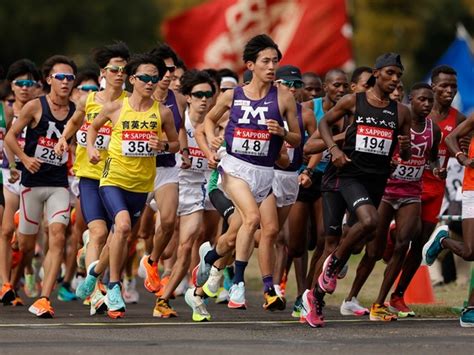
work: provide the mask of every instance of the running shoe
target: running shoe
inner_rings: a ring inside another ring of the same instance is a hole
[[[155,317],[164,318],[177,317],[178,315],[176,311],[171,307],[168,300],[160,299],[162,298],[157,298],[153,313],[154,318]]]
[[[389,307],[390,312],[397,314],[399,318],[413,317],[415,316],[415,312],[408,307],[405,302],[403,297],[392,294],[390,299],[388,309]]]
[[[474,308],[473,306],[469,306],[465,308],[464,308],[461,314],[460,321],[461,328],[462,327],[474,327]]]
[[[185,300],[188,305],[192,309],[193,313],[192,316],[192,320],[196,322],[211,321],[211,316],[208,312],[205,304],[201,296],[194,294],[196,288],[192,287],[187,290],[185,294]]]
[[[185,295],[185,293],[189,288],[189,280],[187,275],[185,275],[185,276],[181,281],[176,288],[174,292],[174,295],[177,297]]]
[[[381,321],[386,322],[395,321],[397,320],[397,316],[391,312],[389,310],[385,305],[373,304],[371,308],[370,313],[369,319],[372,321]]]
[[[78,286],[75,293],[77,297],[84,300],[85,299],[92,294],[96,285],[97,279],[95,276],[91,275],[90,271],[97,265],[99,261],[98,260],[91,263],[88,268],[86,277],[83,283]]]
[[[170,275],[167,275],[163,277],[160,282],[160,287],[158,291],[156,293],[155,291],[155,296],[159,298],[162,297],[167,284],[169,283]]]
[[[218,291],[218,294],[215,301],[216,304],[226,304],[228,303],[230,298],[229,293],[224,287],[220,287]]]
[[[21,297],[17,296],[16,296],[14,300],[11,303],[11,304],[13,307],[20,306],[24,306],[25,304]]]
[[[340,307],[340,311],[341,315],[348,316],[362,316],[367,315],[371,312],[369,310],[361,305],[360,304],[356,297],[352,297],[350,301],[343,300],[343,301]]]
[[[73,279],[71,283],[71,288],[75,290],[84,282],[85,278],[83,275],[76,275]]]
[[[105,299],[106,297],[99,288],[96,288],[96,289],[92,294],[90,297],[90,315],[92,316],[96,314],[104,314],[107,310],[107,306],[105,303]]]
[[[433,264],[439,254],[443,249],[441,242],[444,238],[449,238],[449,231],[448,226],[444,225],[437,228],[432,234],[428,242],[424,245],[422,253],[424,263],[429,266]]]
[[[347,274],[349,268],[347,262],[341,269],[337,275],[337,279],[341,279],[345,278],[345,277]]]
[[[133,278],[130,279],[126,277],[124,280],[123,285],[123,298],[126,304],[137,304],[139,300],[139,294],[136,288],[136,280],[137,279]]]
[[[111,289],[107,289],[107,294],[105,298],[105,303],[108,309],[107,313],[110,318],[115,319],[120,318],[124,318],[125,314],[126,306],[123,300],[120,285],[116,285]]]
[[[336,288],[337,284],[337,275],[332,268],[334,261],[333,253],[326,258],[324,262],[322,271],[318,279],[319,286],[323,291],[327,293],[332,294]]]
[[[265,304],[264,302],[263,307],[266,310],[272,311],[279,310],[284,310],[286,306],[286,302],[283,297],[277,294],[274,288],[269,288],[267,292],[264,293]]]
[[[11,283],[4,283],[0,292],[0,299],[4,306],[11,305],[12,305],[12,301],[14,301],[16,297],[16,294]]]
[[[280,284],[278,285],[279,287],[279,292],[275,286],[275,289],[276,291],[283,296],[285,296],[286,291],[287,283],[288,280],[286,271],[285,271],[282,277]]]
[[[298,320],[301,316],[302,304],[302,297],[301,295],[296,298],[293,309],[292,314],[291,314],[293,318],[298,318]]]
[[[304,323],[305,322],[309,324],[312,328],[320,327],[324,327],[324,317],[322,313],[322,309],[324,305],[323,299],[318,300],[314,295],[312,290],[306,290],[302,296],[302,306],[301,311],[300,322]]]
[[[223,275],[224,270],[220,270],[213,266],[212,266],[210,270],[208,279],[206,281],[202,287],[207,296],[214,298],[217,297],[220,285]]]
[[[34,274],[26,274],[25,272],[24,278],[25,282],[24,285],[24,289],[25,295],[29,298],[35,298],[38,296],[39,292]]]
[[[231,288],[229,293],[229,297],[228,308],[235,309],[246,309],[245,291],[245,287],[244,282],[240,282],[239,284],[234,284]]]
[[[209,277],[211,268],[212,265],[207,264],[204,259],[205,259],[206,254],[212,249],[210,242],[206,242],[201,245],[199,249],[199,253],[200,261],[197,267],[196,266],[197,270],[195,284],[197,286],[202,286],[206,282]]]
[[[68,302],[75,301],[77,298],[76,294],[71,290],[63,285],[61,285],[59,289],[57,297],[59,301]]]
[[[144,255],[140,261],[140,265],[145,269],[146,276],[144,280],[144,285],[147,290],[152,293],[158,292],[160,289],[160,278],[157,266],[158,266],[157,262],[149,263],[149,256]]]
[[[36,316],[40,318],[52,318],[54,315],[54,310],[51,305],[50,301],[46,298],[42,297],[37,300],[29,307],[28,311]]]

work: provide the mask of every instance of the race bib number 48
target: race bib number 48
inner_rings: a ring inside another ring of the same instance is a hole
[[[101,127],[98,133],[95,144],[95,148],[99,150],[107,150],[111,137],[112,127],[107,125]],[[76,134],[76,138],[79,145],[86,147],[87,145],[87,133],[90,123],[88,122],[84,122],[80,129]]]
[[[54,147],[57,142],[57,140],[44,137],[40,137],[37,144],[34,157],[45,163],[57,166],[61,166],[67,163],[68,157],[68,152],[66,152],[61,156],[56,155],[54,151]]]
[[[232,147],[232,152],[240,154],[256,156],[268,156],[271,135],[268,131],[264,130],[247,129],[241,128],[236,128],[234,132]]]
[[[364,125],[359,125],[357,129],[356,142],[356,151],[374,154],[379,155],[383,155],[388,156],[390,150],[393,138],[393,130],[391,129],[370,126]]]
[[[417,157],[413,156],[409,161],[401,161],[397,166],[391,177],[407,181],[418,181],[421,179],[424,169],[426,161],[424,157]]]
[[[150,148],[148,142],[150,138],[154,133],[147,131],[122,131],[122,155],[130,157],[148,157],[156,155],[154,151]]]

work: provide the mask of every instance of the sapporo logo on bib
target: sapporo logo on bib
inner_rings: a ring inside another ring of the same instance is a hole
[[[122,133],[122,155],[130,157],[148,157],[155,156],[155,152],[151,149],[148,143],[151,136],[155,134],[149,131],[143,131],[124,130]]]
[[[358,125],[357,129],[356,142],[356,151],[364,152],[379,155],[383,155],[388,156],[390,151],[391,146],[393,139],[393,130],[391,129],[371,126],[363,125]]]
[[[256,156],[268,156],[271,134],[266,130],[250,129],[240,128],[236,128],[234,132],[232,146],[232,152],[240,154]]]
[[[100,128],[94,145],[96,149],[101,150],[107,150],[111,139],[112,127],[108,125],[105,125]],[[88,129],[91,124],[90,122],[84,122],[80,129],[76,132],[76,137],[78,144],[84,147],[87,147],[87,133]]]
[[[425,167],[426,159],[423,157],[412,156],[412,158],[408,161],[401,161],[397,166],[391,177],[407,181],[419,181],[421,178]]]
[[[194,147],[188,147],[189,149],[189,157],[191,161],[191,170],[200,171],[209,170],[208,166],[208,162],[204,154],[201,149]]]
[[[48,138],[43,136],[39,137],[37,145],[35,151],[34,157],[45,163],[57,166],[62,166],[67,162],[68,158],[68,152],[64,152],[62,156],[56,155],[54,151],[54,147],[57,142],[57,139]]]

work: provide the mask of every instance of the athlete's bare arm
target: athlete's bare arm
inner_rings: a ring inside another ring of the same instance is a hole
[[[399,149],[400,149],[399,154],[402,160],[406,161],[410,159],[411,155],[411,115],[408,107],[402,104],[398,103],[398,109],[399,131],[400,133],[398,137]]]
[[[461,150],[458,140],[463,137],[468,136],[474,128],[474,113],[470,116],[459,125],[445,138],[445,142],[448,147],[450,151],[458,160],[462,165],[467,166],[474,167],[474,159],[469,159],[467,155]]]
[[[23,130],[26,126],[35,127],[41,118],[42,110],[41,104],[39,99],[34,99],[36,100],[29,101],[21,110],[17,121],[12,125],[5,138],[5,143],[14,155],[15,155],[21,160],[27,170],[32,173],[36,173],[40,169],[41,163],[39,160],[33,157],[29,157],[21,148],[16,138]]]
[[[5,114],[6,131],[7,133],[10,129],[12,125],[14,115],[13,108],[7,105],[3,105]],[[4,149],[6,157],[7,158],[9,162],[14,162],[14,157],[13,153],[9,147],[5,144]],[[19,178],[19,173],[18,176]]]
[[[301,142],[301,138],[302,139],[298,123],[297,115],[296,102],[293,95],[289,92],[281,90],[278,90],[278,101],[279,105],[282,109],[282,116],[285,117],[288,124],[288,131],[286,131],[284,127],[280,126],[276,120],[271,119],[267,119],[267,123],[268,131],[272,134],[280,136],[293,147],[297,148]]]
[[[289,166],[291,162],[289,158],[288,152],[286,146],[283,144],[279,153],[278,159],[276,160],[275,164],[279,167],[283,169],[285,169]]]
[[[204,121],[204,130],[208,141],[213,149],[217,150],[221,145],[224,139],[223,135],[216,136],[215,132],[217,125],[217,123],[226,112],[230,110],[233,98],[233,90],[228,90],[218,97],[217,101],[215,105],[206,115]]]
[[[167,142],[160,139],[159,137],[152,136],[149,142],[150,146],[153,150],[160,151],[165,151],[166,142],[168,144],[168,148],[167,152],[174,153],[178,152],[180,148],[180,144],[178,138],[172,112],[170,109],[163,105],[160,105],[160,113],[162,124],[162,132],[166,133]]]
[[[181,126],[178,133],[179,137],[180,148],[182,156],[183,162],[181,168],[185,169],[191,167],[191,162],[189,156],[188,143],[186,131],[184,127],[185,110],[187,106],[186,98],[178,92],[173,90],[178,106],[179,112],[182,118],[181,122]]]
[[[76,110],[70,119],[67,123],[62,134],[54,148],[55,153],[60,156],[62,156],[64,152],[68,151],[69,147],[67,140],[73,136],[80,128],[83,123],[85,115],[85,107],[87,99],[87,95],[81,97],[76,106]]]

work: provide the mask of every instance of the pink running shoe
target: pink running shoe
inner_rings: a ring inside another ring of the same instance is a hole
[[[322,271],[318,279],[319,286],[323,291],[327,293],[332,294],[336,288],[337,284],[337,273],[331,270],[332,265],[334,260],[333,257],[333,253],[326,258],[324,262]]]
[[[303,293],[302,300],[302,310],[301,319],[304,319],[310,326],[314,328],[319,327],[324,327],[324,317],[322,313],[323,301],[319,301],[313,294],[312,290],[307,290]]]

